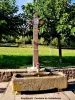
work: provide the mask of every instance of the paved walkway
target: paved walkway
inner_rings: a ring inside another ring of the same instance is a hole
[[[12,92],[12,82],[3,82],[3,83],[0,83],[0,100],[75,100],[75,94],[70,90],[67,89],[61,92],[55,92],[55,93],[32,94],[32,95],[29,95],[30,94],[16,95]],[[73,89],[75,88],[75,86],[74,87]],[[70,83],[71,83],[71,82]],[[74,84],[75,85],[75,84]],[[71,87],[70,87],[71,88]]]
[[[3,97],[6,91],[9,84],[8,82],[1,82],[0,85],[0,100],[2,100]]]

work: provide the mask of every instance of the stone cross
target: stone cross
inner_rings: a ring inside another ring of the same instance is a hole
[[[38,62],[38,26],[39,24],[43,24],[43,21],[39,21],[38,18],[38,14],[36,13],[38,12],[34,13],[33,18],[34,19],[30,21],[30,24],[33,24],[33,67],[34,67],[38,66],[36,65]]]

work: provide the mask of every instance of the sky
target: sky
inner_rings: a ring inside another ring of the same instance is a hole
[[[24,5],[29,2],[33,2],[33,0],[16,0],[16,4],[18,5],[19,9],[18,14],[21,13],[22,13],[22,11],[21,6]],[[75,3],[75,0],[72,0],[72,3]]]
[[[19,9],[18,13],[22,13],[22,11],[21,6],[24,5],[29,2],[33,2],[33,0],[16,0],[16,4],[18,5]]]

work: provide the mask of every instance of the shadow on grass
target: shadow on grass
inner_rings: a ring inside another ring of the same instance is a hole
[[[20,44],[14,43],[0,43],[0,47],[18,47],[19,45]]]
[[[15,55],[9,55],[11,56],[7,55],[0,55],[0,68],[3,68],[1,69],[6,68],[11,68],[9,69],[16,68],[24,68],[28,66],[32,66],[32,56],[21,56],[17,55],[19,56]],[[75,66],[75,57],[73,56],[64,56],[63,59],[62,63],[59,63],[59,57],[57,56],[41,56],[40,55],[39,60],[41,64],[42,65],[46,67],[59,67],[60,69],[60,67]]]
[[[62,57],[62,63],[59,62],[59,57],[57,56],[41,56],[40,59],[41,63],[46,66],[53,67],[60,67],[58,68],[62,67],[73,66],[75,66],[75,57],[73,56],[66,56]]]
[[[26,67],[28,64],[28,66],[32,65],[32,57],[30,56],[21,56],[9,55],[10,56],[6,55],[0,55],[0,68],[3,68],[1,69],[6,68],[11,68],[9,69],[16,68],[20,68],[21,66]]]

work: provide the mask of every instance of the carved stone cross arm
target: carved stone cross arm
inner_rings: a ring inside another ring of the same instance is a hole
[[[33,20],[28,20],[28,24],[35,25],[39,25],[40,24],[41,25],[45,22],[43,20],[39,20],[38,18],[38,14],[36,12],[33,17]]]

